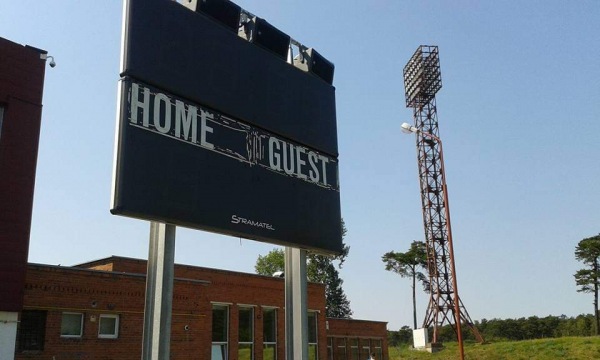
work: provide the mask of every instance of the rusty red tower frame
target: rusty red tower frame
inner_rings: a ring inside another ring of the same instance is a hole
[[[422,45],[415,52],[404,68],[404,81],[406,97],[406,106],[413,108],[414,128],[416,140],[423,218],[427,251],[428,270],[430,283],[430,298],[423,324],[423,328],[433,328],[432,343],[438,343],[439,328],[445,324],[451,324],[457,335],[462,358],[463,358],[461,325],[465,324],[470,328],[479,342],[484,342],[483,338],[473,323],[458,294],[447,191],[444,167],[442,145],[439,135],[435,95],[442,87],[438,47]]]

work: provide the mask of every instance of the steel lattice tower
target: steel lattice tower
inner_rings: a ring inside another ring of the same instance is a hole
[[[483,338],[474,325],[458,294],[452,242],[452,237],[443,156],[442,145],[439,135],[435,95],[442,87],[438,47],[424,45],[419,47],[404,68],[404,77],[406,96],[406,106],[413,108],[414,127],[416,128],[416,141],[423,217],[426,242],[428,269],[430,284],[430,298],[423,326],[425,328],[433,328],[432,343],[438,343],[438,329],[445,324],[452,324],[462,349],[461,324],[465,324],[472,330],[478,342],[483,342]]]

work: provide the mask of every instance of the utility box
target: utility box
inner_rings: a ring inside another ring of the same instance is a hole
[[[416,349],[425,349],[429,340],[428,339],[428,329],[426,328],[419,328],[421,329],[417,329],[413,330],[413,347]]]

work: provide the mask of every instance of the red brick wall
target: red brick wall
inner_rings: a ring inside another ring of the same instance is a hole
[[[146,261],[126,258],[114,257],[80,265],[75,268],[29,264],[25,288],[25,310],[47,310],[45,347],[42,352],[26,354],[18,353],[16,359],[81,359],[124,360],[140,358],[142,338]],[[171,342],[172,359],[210,359],[212,338],[212,303],[221,303],[229,305],[229,360],[237,360],[238,322],[238,307],[250,305],[254,307],[254,332],[255,360],[262,360],[263,325],[262,320],[262,306],[275,307],[277,311],[278,331],[278,359],[285,359],[284,279],[213,269],[181,265],[176,265],[175,272]],[[325,318],[325,294],[323,285],[310,283],[308,287],[308,309],[318,311],[318,345],[319,359],[328,359],[327,346],[328,337],[359,338],[362,343],[381,339],[384,359],[388,359],[386,323],[369,321]],[[61,316],[64,311],[84,313],[84,336],[80,339],[66,339],[60,337]],[[119,339],[98,339],[98,319],[101,314],[118,314],[120,318]],[[88,269],[114,269],[114,272]]]
[[[22,306],[23,286],[27,262],[32,209],[42,105],[41,106],[45,65],[45,61],[40,59],[40,50],[24,47],[0,37],[0,104],[4,109],[4,116],[0,133],[0,250],[3,258],[0,262],[0,311],[19,312]]]
[[[112,258],[114,269],[127,270],[127,273],[90,270],[80,268],[55,267],[29,264],[25,289],[25,310],[47,310],[45,351],[35,354],[18,353],[16,359],[50,359],[55,355],[55,360],[72,359],[114,359],[124,360],[141,358],[141,348],[145,286],[145,276],[135,273],[146,269],[145,261],[121,258]],[[210,359],[212,335],[212,302],[229,303],[229,360],[237,360],[238,320],[238,306],[243,305],[254,305],[255,335],[255,360],[262,360],[262,306],[276,307],[278,316],[278,359],[285,359],[284,279],[232,272],[228,271],[177,265],[175,272],[171,344],[172,359]],[[308,309],[319,311],[319,349],[320,359],[326,359],[325,302],[324,285],[310,283],[308,287]],[[84,334],[82,339],[67,339],[59,337],[62,311],[84,312]],[[98,339],[98,319],[100,314],[120,314],[119,339]],[[90,267],[105,268],[108,263],[89,263]],[[95,316],[96,322],[90,320]],[[185,330],[187,324],[190,330]]]
[[[383,355],[383,359],[375,359],[378,360],[384,360],[389,359],[387,340],[387,322],[380,322],[360,320],[332,319],[328,317],[327,322],[329,328],[328,335],[331,337],[351,339],[358,339],[360,345],[367,344],[372,340],[381,340]],[[366,354],[361,354],[361,359],[367,358]],[[346,342],[349,347],[348,340],[347,342]],[[348,353],[350,350],[348,346]]]

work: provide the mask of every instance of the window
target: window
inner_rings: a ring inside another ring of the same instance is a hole
[[[228,340],[228,321],[229,315],[228,306],[226,305],[213,304],[212,311],[212,345],[211,360],[227,360]]]
[[[277,312],[275,308],[263,308],[263,360],[277,360]]]
[[[82,337],[83,331],[83,314],[81,313],[64,312],[62,315],[61,328],[61,337],[69,337],[71,338]]]
[[[98,338],[114,339],[118,338],[119,320],[119,315],[105,314],[101,314],[99,317]]]
[[[335,359],[342,360],[346,360],[346,339],[344,338],[336,338]]]
[[[373,349],[374,352],[377,360],[383,359],[382,342],[381,340],[377,339],[373,339],[371,342]]]
[[[318,360],[318,353],[317,320],[317,313],[313,311],[309,311],[308,314],[308,360]]]
[[[44,351],[45,333],[47,311],[31,311],[25,310],[21,313],[21,317],[18,330],[18,343],[17,348],[19,352],[32,351]]]
[[[370,355],[371,354],[370,343],[369,339],[360,339],[361,351],[361,358],[368,358]]]
[[[333,339],[332,337],[328,337],[327,342],[327,359],[329,360],[333,360]]]
[[[359,354],[358,339],[354,338],[352,339],[350,339],[350,343],[351,357],[352,360],[359,360],[360,358]]]
[[[253,360],[253,350],[254,328],[254,308],[250,307],[239,307],[238,328],[238,360]]]

